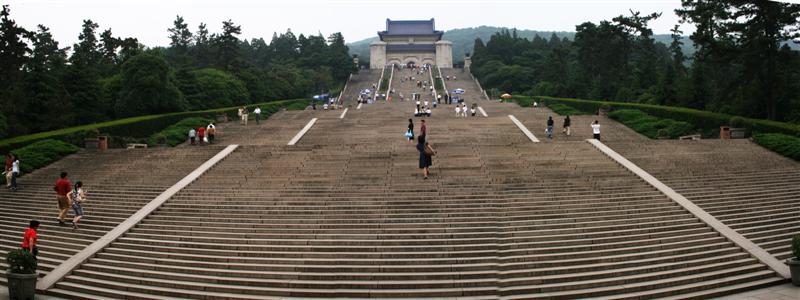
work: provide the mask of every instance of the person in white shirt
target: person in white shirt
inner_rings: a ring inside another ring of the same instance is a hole
[[[12,172],[10,190],[15,192],[17,189],[17,179],[19,175],[20,171],[20,162],[16,154],[13,154],[13,156],[12,161],[13,159],[11,171]]]
[[[414,116],[416,117],[420,116],[420,112],[418,108],[415,108]]]
[[[463,103],[462,111],[462,115],[463,117],[467,117],[467,114],[468,108],[466,103]]]
[[[261,111],[260,107],[256,107],[253,112],[254,112],[257,125],[260,124],[260,120],[262,111]]]
[[[427,100],[424,101],[424,106],[427,107],[428,107],[429,103],[429,101]]]
[[[459,117],[461,114],[460,110],[461,110],[460,106],[456,105],[455,109],[456,117]]]
[[[476,114],[476,110],[474,106],[470,109],[471,115],[472,116],[474,117]]]
[[[430,108],[427,108],[426,111],[427,116],[430,117],[431,117],[432,112]]]
[[[595,120],[593,124],[591,126],[593,131],[593,135],[594,139],[599,140],[600,140],[600,125],[598,120]]]
[[[417,110],[421,109],[420,108],[420,104],[421,104],[419,100],[417,100],[416,103]]]

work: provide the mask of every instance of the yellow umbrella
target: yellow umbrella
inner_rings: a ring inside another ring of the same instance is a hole
[[[503,99],[508,99],[512,98],[512,95],[508,94],[509,93],[505,93],[500,96]]]

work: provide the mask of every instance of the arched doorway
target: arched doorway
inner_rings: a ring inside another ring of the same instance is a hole
[[[416,62],[414,61],[409,61],[406,63],[406,67],[409,68],[414,68],[416,66]]]

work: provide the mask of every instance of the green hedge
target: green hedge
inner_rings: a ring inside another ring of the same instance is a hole
[[[770,133],[766,134],[755,134],[752,139],[758,144],[770,150],[795,160],[800,161],[800,138],[788,135],[776,133]]]
[[[188,118],[180,121],[159,132],[154,134],[149,137],[147,142],[148,146],[165,145],[172,147],[176,146],[184,142],[188,139],[188,134],[191,128],[206,127],[211,120],[204,118],[198,118]]]
[[[47,140],[42,140],[18,149],[11,151],[14,154],[19,158],[21,175],[27,174],[35,170],[46,166],[53,162],[54,162],[65,156],[78,152],[80,148],[74,145],[62,141],[49,139]],[[5,176],[2,176],[2,182],[5,182]]]
[[[629,109],[624,109],[611,112],[608,116],[622,123],[635,131],[640,133],[652,139],[663,137],[675,138],[693,133],[694,128],[690,123],[668,119],[663,119],[652,116],[639,110]]]
[[[730,125],[731,121],[735,116],[687,108],[634,103],[606,101],[600,101],[577,99],[536,96],[534,98],[546,103],[558,103],[570,106],[580,111],[595,112],[603,105],[607,105],[614,109],[637,109],[659,118],[670,119],[686,122],[691,124],[702,131],[704,136],[718,136],[720,126],[725,126]],[[800,125],[788,123],[766,120],[735,117],[741,120],[742,124],[752,133],[782,133],[794,136],[800,136]]]
[[[233,120],[238,119],[237,112],[238,106],[200,111],[182,112],[134,117],[106,122],[73,127],[11,138],[0,141],[0,153],[4,153],[41,140],[50,139],[56,139],[76,145],[82,145],[86,137],[91,135],[91,131],[96,130],[103,134],[110,135],[109,147],[121,147],[130,142],[145,143],[148,137],[186,118],[197,117],[213,119],[217,114],[225,114]],[[258,104],[262,109],[262,116],[266,117],[283,107],[295,106],[302,102],[304,108],[309,101],[304,99],[291,100],[277,101]],[[247,105],[250,110],[257,105]]]
[[[588,115],[592,113],[590,113],[578,110],[570,106],[558,103],[551,103],[547,105],[547,107],[556,113],[563,116],[568,115]]]

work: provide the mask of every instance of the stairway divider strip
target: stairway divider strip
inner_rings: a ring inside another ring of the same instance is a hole
[[[142,221],[162,205],[169,199],[194,181],[235,150],[239,145],[229,145],[172,186],[167,189],[139,210],[94,242],[56,267],[43,278],[37,282],[37,290],[46,290],[52,287],[75,269],[87,261]]]
[[[313,118],[307,125],[290,140],[287,144],[287,145],[292,146],[296,144],[311,128],[316,122],[318,118]]]
[[[484,117],[488,117],[487,113],[485,111],[482,107],[479,106],[478,109]]]
[[[533,133],[528,130],[516,117],[512,115],[508,115],[511,120],[532,142],[537,143],[541,141],[537,139]]]
[[[343,112],[342,113],[339,118],[342,119],[346,116],[345,115],[347,112],[349,108],[345,108]]]
[[[787,266],[765,250],[751,241],[722,222],[656,178],[607,146],[598,140],[594,139],[588,139],[587,141],[600,151],[636,175],[661,192],[705,223],[724,237],[744,250],[784,278],[791,278],[788,266]]]

